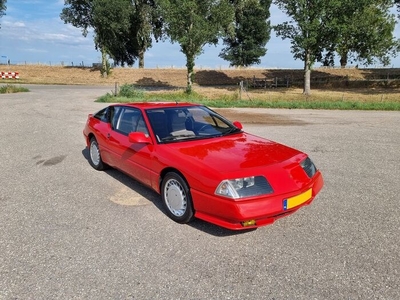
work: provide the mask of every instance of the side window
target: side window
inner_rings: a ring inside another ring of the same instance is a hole
[[[94,117],[102,121],[107,123],[111,123],[112,128],[115,128],[116,121],[118,117],[119,112],[121,111],[121,107],[117,106],[110,106],[108,107],[103,109],[98,112],[94,115]]]
[[[109,115],[109,120],[111,121],[111,125],[112,129],[115,129],[120,115],[123,108],[119,106],[115,106],[113,107],[109,107],[113,110],[110,110]]]
[[[219,118],[215,116],[213,116],[213,119],[216,125],[216,127],[225,129],[229,128],[229,125],[223,121]]]
[[[108,122],[106,117],[107,115],[108,109],[110,108],[105,108],[101,110],[96,113],[95,113],[93,117],[100,120],[104,122]]]
[[[135,109],[126,107],[127,108],[122,108],[120,113],[116,113],[114,118],[115,120],[115,126],[112,127],[117,131],[126,135],[127,135],[131,132],[138,132],[136,131],[142,132],[148,135],[148,131],[142,115],[140,110]]]

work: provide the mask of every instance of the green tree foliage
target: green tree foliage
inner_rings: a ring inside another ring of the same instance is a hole
[[[220,37],[222,37],[224,29],[226,29],[233,20],[234,14],[232,7],[227,0],[161,0],[160,3],[164,13],[165,29],[167,34],[172,42],[179,42],[182,51],[186,57],[187,77],[187,92],[190,93],[192,89],[193,73],[194,75],[195,58],[201,54],[206,44],[217,44]]]
[[[161,38],[163,34],[163,22],[161,9],[157,2],[153,0],[142,0],[138,1],[131,1],[134,8],[133,13],[131,16],[131,23],[137,28],[137,32],[136,36],[139,49],[139,68],[144,68],[144,54],[146,50],[152,47],[152,35],[157,41]]]
[[[0,0],[0,18],[4,15],[5,15],[6,8],[7,8],[6,6],[7,0]],[[0,27],[1,29],[1,25]]]
[[[323,22],[328,12],[327,7],[328,3],[338,2],[340,0],[333,0],[329,1],[323,0],[275,0],[274,2],[289,18],[290,20],[274,26],[275,33],[283,39],[291,39],[291,51],[296,59],[301,59],[304,63],[304,86],[303,93],[309,95],[311,91],[310,81],[312,65],[317,61],[321,59],[324,49],[327,48],[328,42],[329,30]]]
[[[103,59],[107,53],[118,64],[124,65],[125,64],[132,65],[138,57],[139,59],[139,66],[144,68],[144,53],[152,44],[152,34],[158,39],[162,33],[162,19],[160,16],[160,11],[154,0],[65,0],[65,6],[60,15],[61,19],[65,22],[82,29],[82,35],[87,36],[88,30],[93,29],[95,36],[95,47],[101,51]]]
[[[396,23],[394,15],[390,13],[390,9],[394,4],[392,0],[360,0],[356,1],[350,0],[343,0],[335,5],[331,5],[330,12],[325,22],[330,29],[330,38],[331,44],[328,48],[328,52],[324,60],[324,64],[332,65],[335,51],[339,55],[341,67],[345,68],[349,60],[367,65],[379,62],[387,66],[390,62],[390,57],[396,55],[398,42],[393,35]]]
[[[95,36],[95,42],[96,48],[100,49],[103,55],[103,63],[107,62],[103,54],[108,53],[115,63],[123,65],[124,64],[132,65],[135,61],[139,54],[137,40],[135,36],[132,36],[132,32],[136,32],[138,29],[133,27],[135,23],[132,24],[130,18],[132,14],[132,8],[129,4],[129,0],[115,0],[111,1],[107,0],[96,0],[94,3],[92,13],[92,19]]]
[[[93,18],[92,20],[93,12],[94,0],[64,0],[64,7],[60,15],[61,20],[63,20],[65,24],[69,23],[75,27],[82,29],[82,33],[84,37],[86,37],[89,29],[94,27],[93,24]]]
[[[219,56],[224,59],[230,62],[230,66],[249,66],[254,64],[258,64],[261,62],[260,57],[263,57],[267,51],[265,47],[270,38],[271,28],[269,20],[270,15],[269,10],[271,4],[271,0],[229,0],[234,7],[235,13],[235,17],[233,25],[234,31],[223,38],[223,42],[225,46],[222,50]]]

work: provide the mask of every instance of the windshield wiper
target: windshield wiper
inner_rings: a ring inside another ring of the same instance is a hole
[[[230,128],[222,133],[224,134],[222,135],[227,135],[229,134],[241,132],[241,129],[240,129],[236,127],[232,127]]]
[[[196,136],[192,134],[191,135],[187,134],[183,134],[181,135],[173,135],[165,137],[160,140],[165,141],[170,141],[179,140],[185,138],[196,138]]]

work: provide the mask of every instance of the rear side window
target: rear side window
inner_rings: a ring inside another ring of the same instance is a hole
[[[105,108],[101,110],[95,114],[94,115],[93,117],[100,120],[104,122],[108,122],[107,119],[106,115],[107,115],[108,108]]]
[[[112,125],[115,124],[116,120],[115,120],[118,115],[118,113],[121,109],[121,107],[110,106],[108,107],[103,109],[96,113],[93,117],[107,123],[112,123]]]

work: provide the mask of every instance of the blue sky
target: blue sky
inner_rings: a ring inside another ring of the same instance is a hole
[[[78,64],[90,65],[100,61],[100,53],[94,49],[93,38],[90,33],[86,38],[81,35],[81,30],[62,22],[59,16],[64,4],[64,0],[8,0],[7,5],[6,15],[0,18],[0,63],[5,63],[8,58],[12,63],[21,64],[26,63],[30,64],[37,63],[59,65],[63,62],[65,65]],[[294,59],[290,51],[290,41],[284,41],[272,32],[271,39],[266,46],[268,50],[266,55],[261,60],[261,64],[253,67],[262,68],[303,68],[303,62]],[[155,43],[145,56],[145,68],[168,68],[173,67],[180,68],[185,66],[185,57],[180,51],[179,45],[166,42]],[[229,62],[225,61],[218,57],[222,46],[206,46],[202,55],[196,59],[196,68],[207,68],[216,69],[229,67]],[[285,20],[286,16],[274,6],[271,6],[271,23],[275,25]],[[391,66],[400,68],[400,56],[392,60]],[[400,29],[399,24],[396,28],[395,35],[400,39]]]

